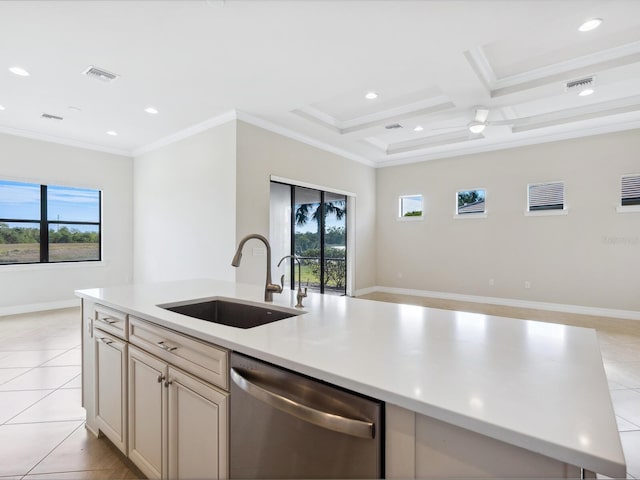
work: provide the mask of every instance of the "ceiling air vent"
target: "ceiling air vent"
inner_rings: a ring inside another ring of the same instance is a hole
[[[63,117],[58,116],[46,113],[42,113],[41,117],[47,119],[52,120],[56,120],[60,121],[63,120]]]
[[[587,77],[575,80],[569,81],[565,83],[565,91],[567,92],[577,90],[581,90],[588,87],[593,87],[595,80],[595,76]]]
[[[395,124],[390,124],[385,126],[385,129],[390,129],[388,130],[395,129],[403,128],[401,124],[395,123],[393,123]]]
[[[119,75],[114,74],[102,69],[98,68],[94,66],[90,66],[82,73],[90,78],[94,78],[107,83],[111,82],[119,78]]]

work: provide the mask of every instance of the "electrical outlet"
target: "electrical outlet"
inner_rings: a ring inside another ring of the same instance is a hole
[[[253,256],[265,256],[266,254],[266,249],[263,247],[254,247],[253,250]]]
[[[531,287],[531,282],[529,281],[525,281],[524,284],[524,288],[526,289],[530,289]]]
[[[493,278],[491,278],[490,280],[489,278],[489,282],[488,280],[490,286],[494,286],[495,282]]]
[[[403,273],[402,272],[398,272],[397,274],[397,278],[400,279],[404,278],[403,277]]]

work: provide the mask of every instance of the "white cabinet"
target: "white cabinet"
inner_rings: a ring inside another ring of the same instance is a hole
[[[167,397],[165,383],[167,376],[168,364],[130,345],[128,366],[129,380],[128,388],[129,432],[129,457],[149,479],[159,479],[163,477],[162,472],[167,471],[165,450],[166,436]]]
[[[94,395],[95,421],[97,428],[113,442],[123,453],[127,453],[127,387],[126,383],[127,375],[127,346],[126,342],[94,327],[93,335],[94,343]]]
[[[95,407],[94,393],[95,373],[93,369],[95,352],[93,336],[94,303],[82,298],[81,328],[82,336],[82,404],[86,412],[86,427],[95,435],[99,434],[95,421]]]
[[[386,419],[385,442],[385,479],[402,479],[491,478],[495,479],[519,477],[538,478],[580,478],[580,468],[522,448],[407,410],[387,402],[385,411]]]
[[[169,367],[168,384],[168,479],[226,479],[228,475],[227,453],[228,435],[227,419],[228,415],[227,394],[176,369]]]
[[[228,433],[227,418],[228,414],[227,393],[132,345],[129,348],[129,457],[148,478],[193,479],[225,479],[228,475],[227,453]],[[145,325],[145,331],[163,336],[166,332],[155,326]],[[179,343],[181,351],[176,354],[189,355],[183,340]],[[132,319],[132,329],[141,323]],[[177,344],[172,337],[173,343],[167,343],[172,349]],[[159,352],[166,352],[165,348],[157,347]]]
[[[228,351],[218,347],[105,306],[88,302],[83,305],[83,402],[87,411],[87,427],[96,434],[103,433],[137,465],[148,478],[177,480],[200,479],[227,479],[228,473]]]

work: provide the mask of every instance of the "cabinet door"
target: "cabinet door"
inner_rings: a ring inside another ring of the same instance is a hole
[[[228,475],[228,456],[227,449],[228,437],[227,414],[228,410],[227,401],[228,394],[198,380],[169,366],[168,458],[168,471],[170,479],[225,479]]]
[[[128,454],[130,458],[149,479],[162,479],[162,472],[166,470],[166,453],[165,455],[167,390],[164,385],[167,379],[167,372],[168,368],[166,363],[132,346],[129,346],[128,379],[129,449]]]
[[[96,435],[98,434],[98,429],[95,423],[95,407],[94,390],[95,386],[94,365],[95,352],[93,334],[93,325],[94,303],[82,298],[81,330],[82,332],[82,373],[81,377],[82,381],[82,405],[86,412],[86,427]]]
[[[127,366],[127,344],[123,341],[106,333],[94,328],[95,362],[95,404],[96,424],[99,430],[107,436],[123,453],[127,454],[127,410],[126,405],[127,401],[126,390]]]

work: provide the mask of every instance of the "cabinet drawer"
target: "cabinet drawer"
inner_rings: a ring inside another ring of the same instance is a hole
[[[94,310],[94,319],[95,317],[94,327],[102,330],[113,335],[126,340],[128,339],[128,316],[127,314],[111,308],[96,304]]]
[[[223,389],[228,391],[228,352],[223,349],[153,324],[133,316],[129,319],[129,342],[135,345],[203,380],[207,381]]]

